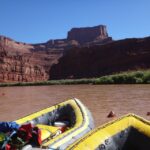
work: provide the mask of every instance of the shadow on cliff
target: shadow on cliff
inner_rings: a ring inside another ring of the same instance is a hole
[[[58,64],[53,65],[50,71],[50,79],[57,79],[78,78],[87,78],[98,77],[111,74],[122,71],[145,69],[150,68],[150,37],[146,37],[148,38],[135,39],[137,38],[131,39],[120,40],[103,45],[79,48],[74,48],[66,51],[63,57],[60,58]]]

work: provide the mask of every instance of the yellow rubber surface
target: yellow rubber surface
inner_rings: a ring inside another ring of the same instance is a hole
[[[133,114],[129,114],[125,116],[109,123],[99,127],[96,129],[90,132],[86,135],[73,144],[68,147],[67,150],[72,150],[70,149],[79,150],[92,150],[96,149],[99,145],[103,144],[105,140],[113,136],[131,126],[135,128],[140,132],[149,137],[150,137],[150,122],[140,117]]]

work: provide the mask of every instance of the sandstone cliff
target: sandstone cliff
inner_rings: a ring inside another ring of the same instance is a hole
[[[145,69],[150,68],[150,37],[146,38],[136,39],[128,39],[117,41],[112,42],[104,45],[87,47],[78,48],[78,49],[74,48],[70,50],[66,51],[65,55],[61,58],[60,57],[59,63],[55,65],[51,68],[50,75],[51,79],[56,79],[77,78],[85,78],[98,77],[122,71]]]
[[[57,62],[58,58],[62,55],[62,51],[57,50],[55,51],[53,50],[49,51],[47,50],[43,51],[39,48],[36,52],[36,48],[34,45],[17,42],[9,38],[2,36],[1,35],[0,40],[0,82],[26,82],[39,81],[48,80],[49,76],[49,70],[52,64]]]
[[[57,64],[60,57],[62,57],[65,51],[70,49],[74,47],[76,48],[88,45],[94,45],[103,44],[112,41],[112,38],[108,37],[108,34],[106,30],[106,27],[101,25],[101,26],[86,28],[80,28],[72,29],[68,34],[68,35],[67,39],[63,39],[49,40],[48,42],[44,43],[32,44],[28,44],[20,42],[17,42],[11,39],[4,36],[0,36],[0,82],[21,82],[42,81],[47,80],[50,78],[49,73],[52,65]]]
[[[20,42],[17,42],[9,38],[0,35],[0,82],[21,82],[44,81],[51,79],[79,78],[84,78],[97,77],[123,71],[142,69],[150,68],[150,37],[146,38],[136,39],[126,39],[117,41],[113,41],[111,37],[109,37],[105,26],[101,25],[101,26],[82,28],[74,28],[69,31],[66,39],[62,39],[50,40],[44,43],[32,44],[28,44]]]
[[[83,45],[87,44],[85,45],[91,44],[89,45],[94,44],[103,44],[104,42],[108,42],[112,40],[112,38],[108,36],[107,30],[106,27],[107,26],[101,25],[100,26],[79,28],[75,28],[71,29],[68,33],[68,35],[67,39],[70,40],[74,40],[78,42],[79,44]]]

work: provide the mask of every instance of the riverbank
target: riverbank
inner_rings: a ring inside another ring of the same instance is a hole
[[[143,71],[125,72],[121,73],[112,75],[105,76],[97,78],[86,79],[73,79],[57,80],[53,80],[38,82],[28,82],[10,83],[0,83],[0,87],[11,86],[34,86],[51,85],[63,85],[80,84],[149,84],[150,82],[150,70],[146,70],[148,71]]]

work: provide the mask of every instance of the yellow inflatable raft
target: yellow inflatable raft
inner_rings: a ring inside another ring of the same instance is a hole
[[[68,150],[150,150],[150,122],[149,122],[142,118],[133,114],[129,114],[121,118],[102,126],[97,128],[90,132],[86,135],[80,139],[76,142],[70,145],[67,149]]]
[[[16,123],[20,124],[20,125],[28,123],[30,123],[40,128],[42,132],[41,131],[42,137],[42,145],[38,148],[51,149],[61,149],[61,150],[65,149],[71,144],[80,138],[92,129],[94,128],[93,119],[90,113],[86,107],[77,99],[73,99],[66,101],[40,111],[27,116],[22,118],[18,120],[16,120]],[[33,145],[27,145],[26,148],[24,146],[24,149],[28,149]],[[61,131],[60,129],[61,126]]]

